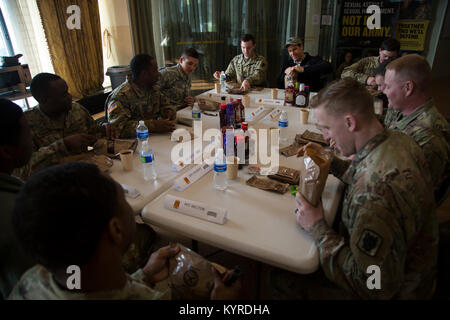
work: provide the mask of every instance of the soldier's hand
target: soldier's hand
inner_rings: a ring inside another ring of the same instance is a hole
[[[152,120],[153,126],[152,132],[160,133],[167,132],[173,132],[171,131],[175,130],[175,121],[171,121],[166,119],[164,120]]]
[[[290,67],[286,69],[285,72],[286,75],[291,75],[289,74],[293,73],[295,67]]]
[[[88,151],[87,150],[88,145],[89,146],[93,146],[97,139],[96,137],[91,135],[85,134],[75,134],[77,135],[72,135],[67,137],[63,140],[65,145],[69,152],[79,153]]]
[[[188,106],[192,106],[194,104],[195,100],[193,97],[189,96],[187,96],[184,100],[184,101]]]
[[[103,125],[105,130],[105,137],[108,139],[118,139],[119,137],[119,132],[116,127],[112,124],[108,123],[104,123]]]
[[[213,272],[214,276],[214,287],[211,293],[210,298],[212,300],[237,300],[240,298],[241,288],[242,287],[240,278],[238,279],[229,287],[225,286],[225,282],[227,278],[231,275],[232,271],[228,270],[222,277],[219,273],[214,267],[211,267],[211,271]]]
[[[169,120],[175,120],[176,118],[176,112],[171,109],[167,109],[165,113],[166,119]]]
[[[311,205],[303,196],[300,192],[297,192],[295,202],[296,200],[296,207],[298,211],[296,219],[298,224],[305,230],[309,233],[314,224],[320,220],[324,219],[324,215],[323,210],[322,203],[320,202],[317,208]]]
[[[243,91],[248,91],[251,87],[251,86],[248,80],[244,80],[241,85],[240,89]]]
[[[146,281],[150,282],[152,284],[159,282],[166,279],[169,275],[169,259],[177,255],[181,248],[175,244],[170,244],[169,246],[163,247],[158,250],[151,255],[147,263],[143,269],[143,271],[146,277]]]
[[[305,152],[306,148],[311,148],[316,150],[319,152],[323,152],[324,150],[324,148],[320,145],[316,143],[311,142],[300,148],[299,149],[296,156],[299,157],[303,156]]]
[[[303,73],[304,72],[304,68],[301,66],[298,65],[294,67],[294,70],[300,73]]]
[[[376,83],[376,82],[374,77],[368,77],[366,81],[366,84],[373,87],[378,85]]]
[[[213,76],[214,78],[219,79],[220,79],[220,76],[221,72],[217,71],[213,74]]]

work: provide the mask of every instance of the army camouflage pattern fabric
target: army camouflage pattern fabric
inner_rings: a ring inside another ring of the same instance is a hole
[[[27,165],[14,171],[14,175],[26,179],[31,175],[36,172],[51,165],[60,163],[62,159],[70,154],[65,145],[63,139],[69,136],[82,133],[93,135],[99,138],[105,134],[105,129],[100,125],[95,122],[88,111],[84,107],[73,101],[71,110],[59,119],[56,120],[49,117],[41,110],[40,106],[37,106],[33,109],[24,113],[32,131],[33,139],[33,153],[30,160]]]
[[[167,67],[160,70],[161,76],[159,81],[160,91],[169,99],[171,104],[175,106],[178,110],[186,107],[186,103],[184,101],[185,98],[191,95],[191,77],[186,75],[183,70],[180,64],[175,65],[177,66]]]
[[[8,299],[11,300],[163,300],[171,299],[171,291],[166,282],[160,283],[154,290],[146,285],[143,280],[145,277],[141,269],[131,276],[128,273],[125,285],[122,289],[113,291],[89,293],[82,293],[62,288],[54,279],[52,275],[47,269],[40,265],[36,265],[27,271],[22,277],[19,283],[15,286]]]
[[[368,78],[374,76],[375,69],[379,66],[379,56],[374,57],[369,57],[363,58],[357,62],[348,67],[344,69],[341,75],[341,79],[349,77],[359,82],[359,83],[366,84]]]
[[[412,137],[419,145],[422,149],[429,166],[431,173],[435,190],[439,189],[442,183],[450,174],[449,162],[450,158],[450,127],[447,121],[439,112],[434,105],[433,100],[431,100],[414,110],[411,114],[404,116],[398,111],[392,111],[392,119],[386,118],[385,123],[386,128],[393,130],[401,131]]]
[[[429,191],[432,187],[431,179],[423,153],[413,139],[400,132],[384,130],[357,152],[350,166],[333,166],[331,170],[342,169],[342,172],[332,172],[347,185],[343,200],[342,219],[339,234],[330,228],[323,219],[317,222],[310,231],[319,251],[322,269],[329,280],[352,295],[367,299],[426,299],[431,297],[436,272],[438,240],[438,227],[433,194]],[[368,290],[367,279],[373,273],[367,274],[367,268],[372,265],[380,266],[381,290]]]
[[[234,57],[229,64],[227,69],[225,72],[227,79],[227,81],[236,82],[240,84],[245,80],[249,82],[251,86],[261,86],[266,83],[267,71],[268,65],[266,59],[262,56],[255,54],[247,60],[245,58],[243,53]]]
[[[108,122],[114,125],[120,133],[120,138],[132,138],[136,137],[136,129],[140,120],[144,120],[147,127],[151,132],[155,127],[152,120],[163,119],[167,119],[167,110],[172,110],[175,114],[176,108],[170,104],[169,100],[166,96],[161,94],[158,84],[154,86],[151,90],[143,90],[131,81],[127,80],[113,91],[108,97],[105,105],[106,109],[105,111]]]

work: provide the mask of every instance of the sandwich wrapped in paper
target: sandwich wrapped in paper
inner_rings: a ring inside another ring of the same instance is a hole
[[[268,177],[285,183],[289,183],[291,185],[298,185],[299,183],[300,175],[300,171],[291,168],[280,166],[276,174],[270,175]]]
[[[198,98],[198,105],[200,110],[207,111],[218,111],[220,107],[220,103],[201,98]]]
[[[182,245],[178,244],[180,251],[175,257],[169,259],[169,281],[172,292],[172,299],[195,300],[204,300],[209,299],[212,290],[214,286],[214,275],[210,267],[213,266],[222,274],[226,272],[226,268],[210,262],[196,253]]]
[[[312,148],[306,148],[304,156],[305,173],[300,180],[300,184],[299,187],[300,191],[309,203],[316,207],[318,204],[327,180],[332,158],[330,154],[324,151],[320,152]]]
[[[272,191],[282,194],[289,190],[289,185],[288,183],[284,183],[278,182],[267,178],[263,178],[254,176],[253,177],[246,181],[246,184],[250,186],[258,188],[263,190]]]

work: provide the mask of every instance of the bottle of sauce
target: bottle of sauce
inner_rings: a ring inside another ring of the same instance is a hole
[[[303,83],[301,85],[300,83],[299,91],[297,94],[295,101],[295,105],[298,107],[302,108],[306,108],[307,105],[307,101],[305,87]]]
[[[288,84],[288,86],[285,90],[285,105],[294,105],[295,101],[295,89],[294,85],[292,81],[291,80]]]

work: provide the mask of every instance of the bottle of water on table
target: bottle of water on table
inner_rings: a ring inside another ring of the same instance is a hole
[[[147,139],[142,142],[142,146],[140,152],[140,156],[143,169],[143,174],[144,180],[148,181],[152,180],[156,180],[157,176],[157,175],[155,167],[155,159],[153,151],[149,144],[148,139]]]
[[[220,79],[221,91],[224,92],[225,92],[226,86],[225,88],[226,82],[226,76],[224,71],[222,71],[220,75]]]
[[[224,155],[224,151],[222,148],[218,148],[216,152],[216,154],[214,162],[214,185],[215,189],[220,190],[225,190],[227,187],[227,173],[226,175],[227,166],[226,161]]]
[[[284,143],[287,142],[288,138],[287,136],[288,132],[287,133],[288,127],[288,118],[287,113],[286,111],[282,111],[282,112],[279,119],[279,124],[278,124],[280,131],[280,138],[279,136],[280,142]]]

